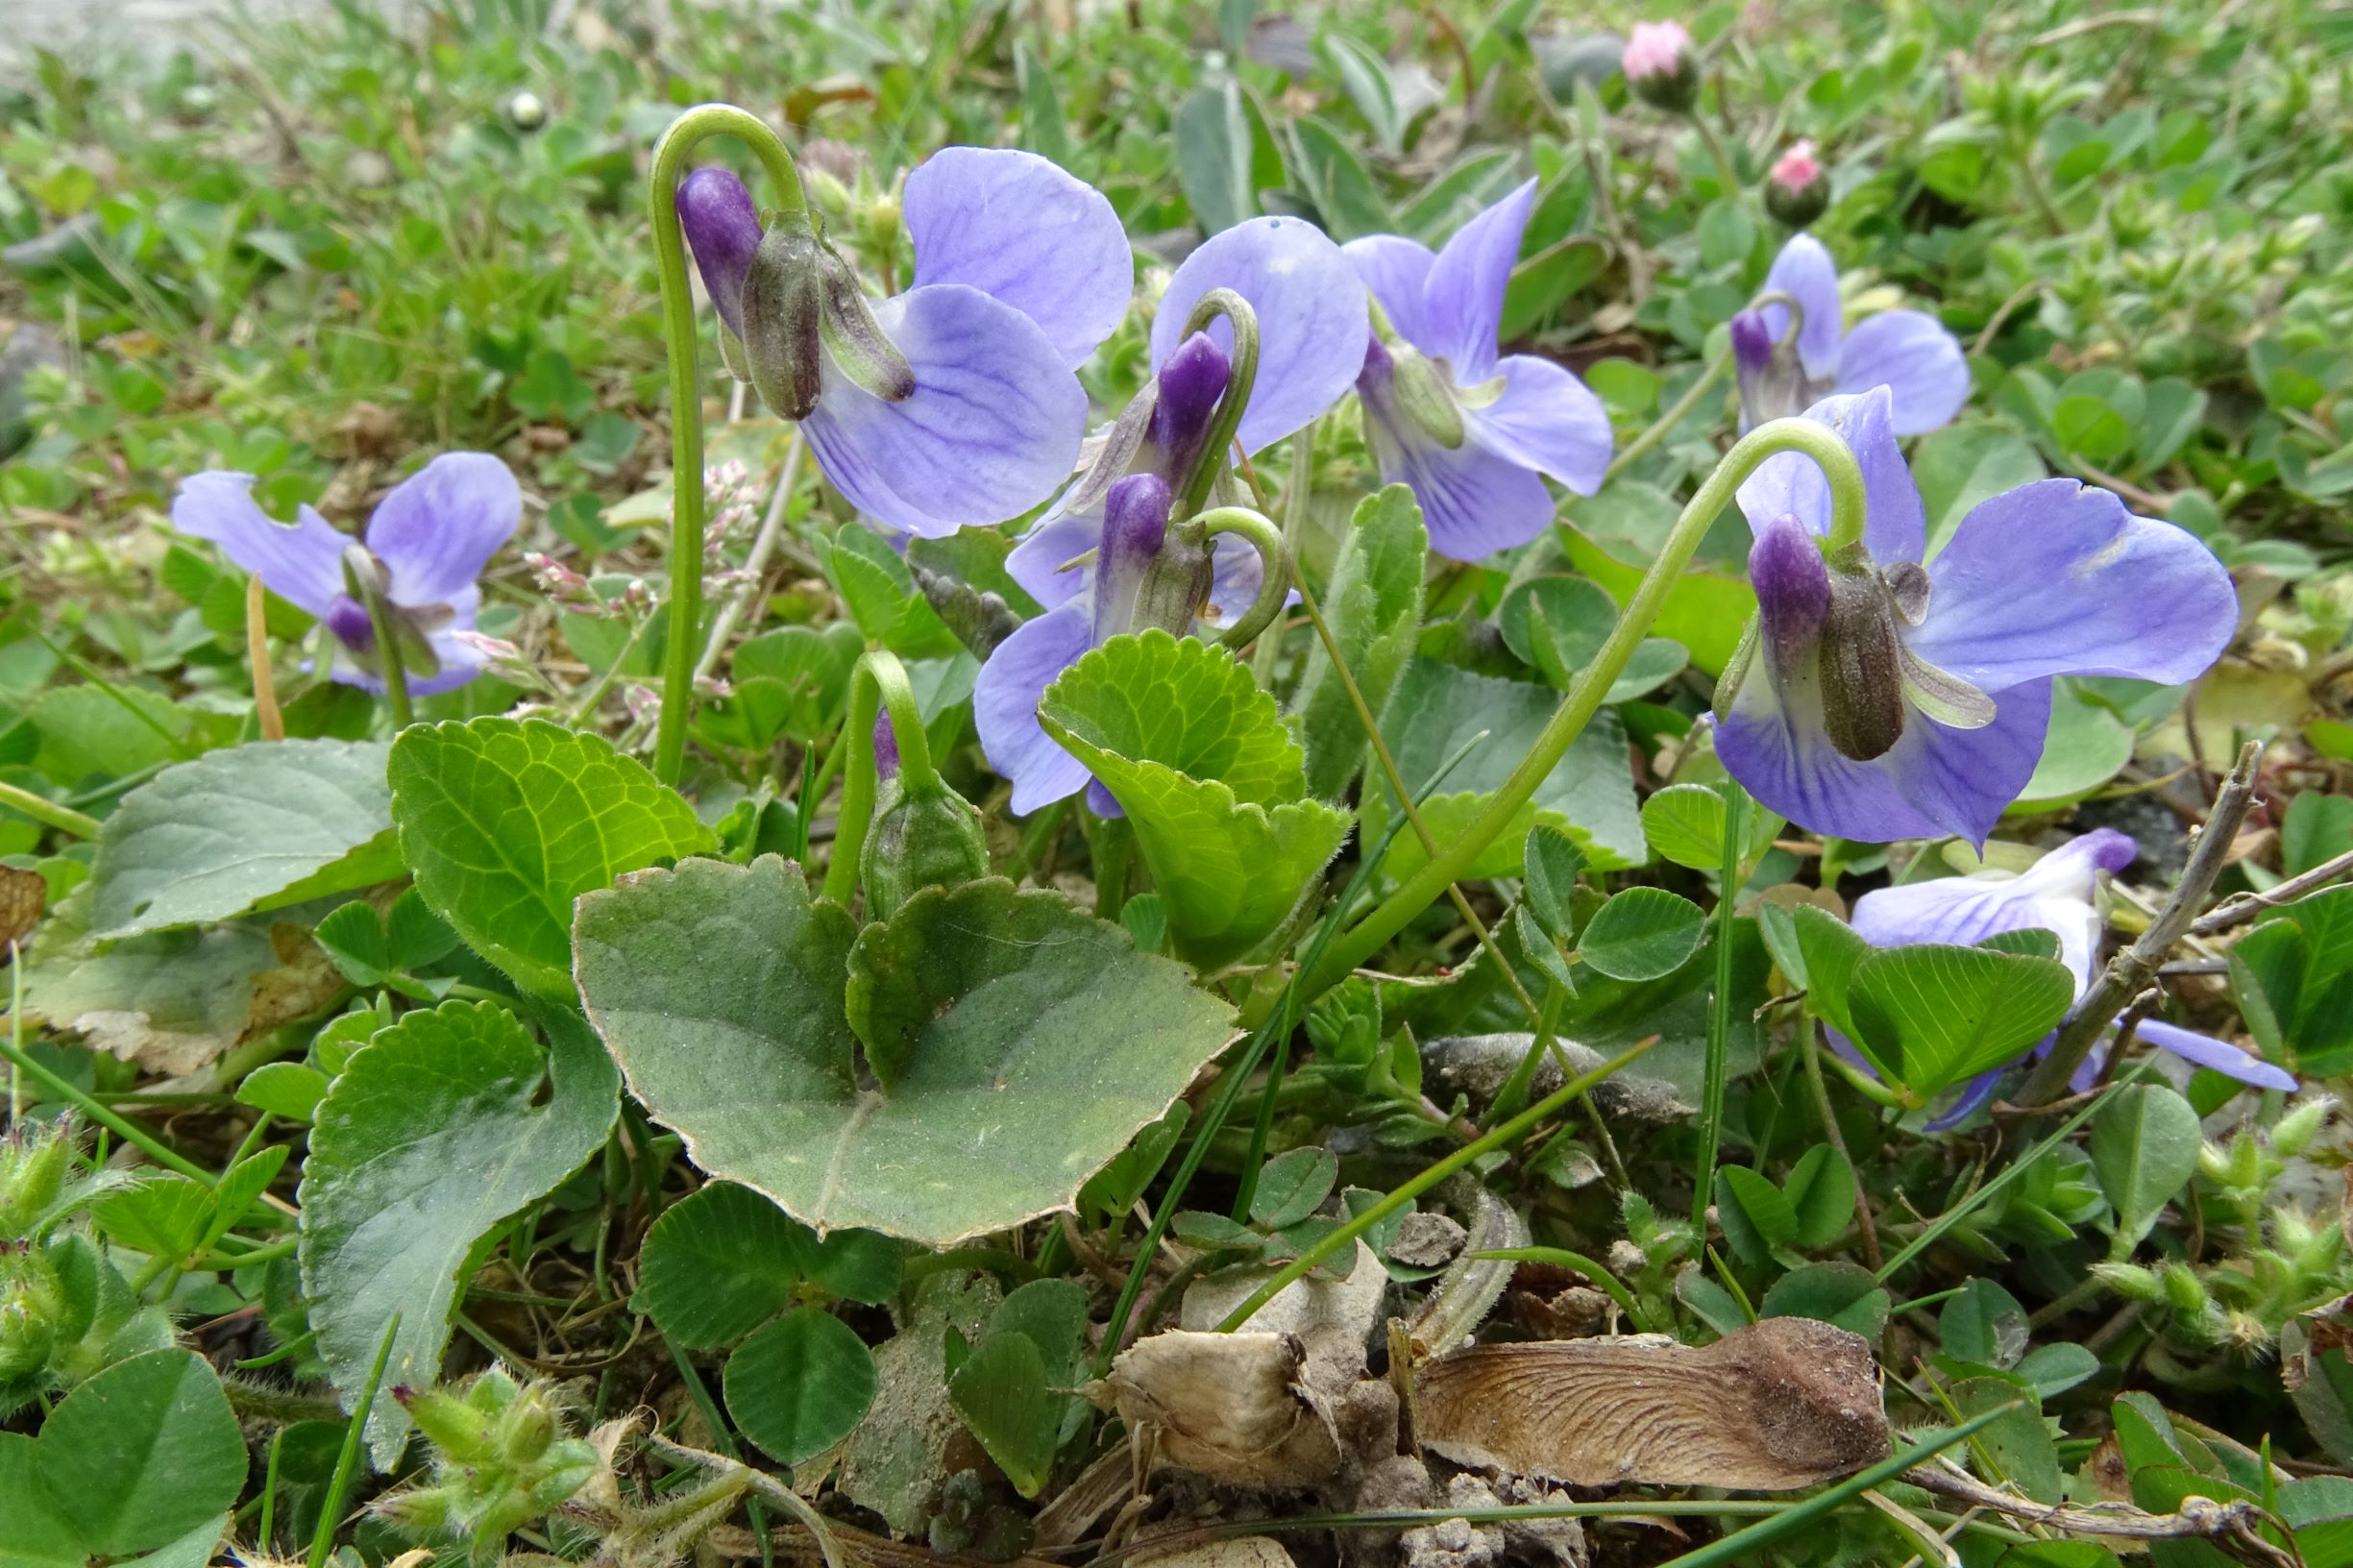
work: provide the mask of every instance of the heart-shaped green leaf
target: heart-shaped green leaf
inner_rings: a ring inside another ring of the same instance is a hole
[[[573,900],[628,871],[714,847],[715,840],[684,799],[601,738],[538,720],[479,719],[408,727],[392,746],[389,773],[402,847],[426,901],[473,947],[533,992],[569,996]]]
[[[1856,962],[1848,980],[1846,1003],[1859,1039],[1869,1042],[1874,1056],[1894,1067],[1898,1079],[1917,1096],[1924,1097],[2018,1057],[2056,1026],[2074,997],[2073,975],[2058,962],[1977,947],[1925,944],[1872,951]],[[1809,951],[1809,977],[1819,979]]]
[[[1637,982],[1650,981],[1673,973],[1693,956],[1705,934],[1706,916],[1694,902],[1662,889],[1637,886],[1619,893],[1595,912],[1581,933],[1578,950],[1583,962],[1599,972],[1616,979]]]
[[[92,931],[109,941],[172,926],[226,919],[265,901],[276,903],[355,889],[400,875],[402,868],[391,826],[383,744],[293,739],[213,751],[167,769],[128,795],[103,826],[92,870]]]
[[[248,1475],[248,1461],[239,1423],[212,1368],[194,1352],[171,1347],[131,1357],[90,1377],[50,1412],[37,1436],[0,1433],[0,1562],[79,1567],[94,1557],[128,1557],[210,1529],[197,1561],[208,1560]]]
[[[1192,987],[1182,965],[1136,952],[1124,929],[1079,913],[1057,894],[1018,891],[1001,877],[919,894],[863,934],[838,906],[812,899],[797,870],[772,856],[743,868],[696,858],[580,900],[576,965],[589,1015],[650,1114],[681,1134],[701,1169],[758,1189],[820,1231],[859,1225],[939,1247],[1070,1205],[1083,1182],[1156,1118],[1229,1038],[1231,1010]],[[862,1088],[854,1068],[861,1041],[877,1087]]]
[[[427,1386],[436,1382],[461,1265],[477,1239],[496,1222],[553,1188],[601,1144],[618,1112],[618,1079],[593,1036],[570,1011],[550,1008],[544,1017],[551,1047],[544,1053],[513,1014],[495,1004],[451,1003],[409,1013],[353,1056],[317,1109],[300,1196],[302,1279],[318,1333],[317,1350],[347,1402],[362,1387],[394,1311],[402,1319],[369,1424],[372,1451],[381,1465],[395,1458],[410,1423],[390,1391],[401,1384]]]
[[[1275,702],[1228,653],[1157,630],[1115,638],[1066,671],[1045,693],[1038,712],[1042,728],[1085,764],[1126,811],[1166,909],[1169,936],[1177,953],[1205,968],[1240,958],[1286,921],[1349,830],[1349,814],[1306,796],[1303,754],[1279,717]]]
[[[872,1404],[878,1385],[872,1356],[855,1331],[821,1308],[804,1307],[773,1321],[750,1335],[728,1359],[723,1373],[723,1390],[729,1413],[750,1440],[784,1464],[797,1464],[836,1445],[854,1429]]]

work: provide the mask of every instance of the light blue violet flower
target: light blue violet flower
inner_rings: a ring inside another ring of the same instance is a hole
[[[902,220],[916,251],[911,287],[875,301],[803,212],[763,226],[742,181],[720,167],[699,168],[681,182],[674,197],[681,226],[715,306],[764,398],[780,416],[797,421],[824,475],[854,506],[889,527],[930,538],[1018,516],[1046,499],[1073,471],[1085,430],[1088,401],[1073,372],[1120,323],[1132,296],[1133,255],[1115,212],[1101,194],[1042,157],[1014,150],[947,147],[908,174],[901,197]]]
[[[484,657],[460,635],[476,628],[479,600],[477,576],[520,524],[522,497],[516,480],[501,459],[479,452],[444,453],[392,489],[377,506],[360,539],[340,532],[306,502],[291,527],[269,518],[251,495],[254,476],[223,471],[204,472],[183,482],[172,504],[171,523],[182,533],[215,542],[236,565],[259,576],[271,592],[319,619],[334,640],[328,658],[333,679],[380,693],[385,689],[369,611],[346,591],[343,561],[348,548],[364,546],[383,580],[410,693],[421,697],[450,691],[475,677]]]
[[[1971,391],[1971,378],[1960,342],[1934,318],[1921,310],[1900,309],[1878,312],[1846,331],[1838,274],[1826,247],[1802,232],[1791,238],[1774,261],[1755,305],[1736,314],[1728,326],[1741,396],[1741,430],[1776,418],[1795,416],[1831,394],[1857,394],[1881,385],[1891,389],[1895,433],[1907,436],[1941,428],[1957,414]]]
[[[2096,901],[2100,873],[2119,871],[2138,857],[2137,844],[2122,832],[2101,828],[2074,839],[2046,854],[2022,874],[1987,869],[1966,876],[1926,880],[1870,892],[1855,903],[1851,924],[1856,933],[1879,948],[1918,944],[1975,945],[2003,933],[2039,928],[2058,935],[2061,962],[2073,975],[2075,994],[2080,998],[2094,978],[2104,924]],[[2198,1066],[2260,1088],[2293,1091],[2294,1075],[2234,1045],[2152,1017],[2138,1024],[2135,1037]],[[1974,1078],[1934,1126],[1953,1125],[1986,1102],[2006,1066]],[[2076,1069],[2071,1088],[2080,1092],[2096,1083],[2109,1047],[2103,1043]],[[1834,1037],[1833,1043],[1848,1060],[1868,1068],[1851,1046]],[[2049,1051],[2048,1037],[2028,1053],[2039,1059]]]
[[[1213,540],[1208,576],[1183,603],[1155,604],[1140,619],[1137,600],[1145,567],[1157,559],[1177,496],[1199,464],[1225,462],[1203,449],[1231,375],[1232,327],[1221,317],[1187,337],[1182,331],[1195,304],[1214,287],[1231,290],[1251,306],[1259,336],[1258,369],[1236,433],[1243,449],[1254,453],[1303,429],[1346,393],[1368,328],[1364,291],[1342,251],[1311,224],[1288,217],[1261,217],[1227,230],[1197,248],[1177,270],[1157,310],[1152,337],[1155,375],[1106,435],[1092,465],[1008,556],[1008,571],[1047,611],[1012,633],[989,657],[974,691],[976,728],[992,767],[1015,785],[1011,809],[1024,815],[1087,787],[1090,774],[1037,724],[1037,701],[1060,673],[1111,636],[1158,625],[1178,635],[1237,623],[1255,601],[1263,582],[1263,563],[1254,549],[1230,534]],[[1116,802],[1097,787],[1089,796],[1099,815],[1116,815]]]
[[[2198,539],[2172,525],[2135,517],[2116,495],[2065,478],[2026,483],[1975,505],[1925,565],[1924,503],[1897,444],[1890,390],[1826,399],[1803,416],[1838,431],[1856,457],[1865,485],[1867,519],[1862,540],[1832,554],[1826,549],[1832,507],[1825,477],[1812,460],[1790,451],[1767,457],[1737,493],[1755,538],[1749,563],[1759,604],[1754,635],[1718,683],[1716,750],[1725,767],[1765,806],[1811,832],[1871,842],[1952,834],[1979,844],[2026,783],[2043,752],[2057,674],[2117,675],[2179,685],[2199,676],[2227,649],[2237,627],[2238,604],[2228,573]]]
[[[1498,356],[1498,335],[1505,294],[1532,208],[1536,182],[1531,181],[1469,221],[1435,254],[1412,239],[1385,234],[1355,240],[1344,248],[1381,306],[1387,330],[1370,332],[1357,383],[1368,436],[1384,481],[1409,483],[1422,505],[1433,550],[1453,559],[1470,561],[1527,543],[1548,527],[1556,511],[1544,476],[1583,496],[1599,490],[1613,448],[1610,422],[1598,398],[1567,368],[1535,355]]]

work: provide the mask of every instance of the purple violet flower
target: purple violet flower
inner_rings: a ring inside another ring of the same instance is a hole
[[[926,537],[945,536],[964,525],[998,523],[1035,507],[1070,475],[1084,433],[1088,403],[1073,372],[1118,325],[1132,297],[1133,255],[1116,215],[1102,194],[1036,154],[954,146],[937,153],[907,176],[900,204],[917,262],[910,288],[886,300],[868,301],[820,236],[801,252],[814,273],[778,278],[772,293],[793,301],[784,356],[814,355],[817,390],[798,422],[826,478],[858,508],[890,527]],[[763,248],[759,219],[740,181],[723,169],[699,168],[680,184],[675,199],[681,224],[714,305],[730,332],[743,337]],[[864,350],[865,365],[845,366],[844,344]],[[820,294],[828,332],[816,331]]]
[[[1570,370],[1532,355],[1498,357],[1498,333],[1505,294],[1533,201],[1535,182],[1530,181],[1460,228],[1438,254],[1411,239],[1383,234],[1354,241],[1344,248],[1386,315],[1395,337],[1369,336],[1357,385],[1383,480],[1409,483],[1421,503],[1434,550],[1467,562],[1527,543],[1544,531],[1556,512],[1544,475],[1585,496],[1599,489],[1610,458],[1613,431],[1600,401]]]
[[[1976,505],[1925,566],[1923,502],[1897,445],[1890,390],[1826,399],[1803,416],[1838,431],[1857,458],[1868,498],[1863,540],[1832,560],[1823,551],[1833,509],[1821,469],[1795,452],[1770,456],[1737,491],[1755,538],[1749,564],[1760,605],[1752,657],[1718,684],[1716,751],[1727,769],[1766,807],[1813,832],[1871,842],[1953,834],[1980,844],[2029,778],[2044,749],[2055,675],[2104,674],[2178,685],[2197,677],[2227,649],[2238,624],[2238,603],[2228,573],[2198,539],[2172,525],[2136,517],[2110,492],[2057,478],[2022,485]]]
[[[346,549],[360,544],[375,557],[385,582],[411,694],[423,697],[452,690],[473,678],[484,665],[484,655],[459,633],[475,630],[480,599],[476,577],[521,523],[521,490],[505,464],[485,453],[445,453],[390,491],[374,510],[361,540],[337,530],[306,502],[290,527],[268,517],[251,496],[253,475],[212,470],[184,480],[172,504],[171,523],[182,533],[215,542],[235,564],[259,576],[270,591],[319,619],[349,657],[330,659],[332,678],[380,693],[384,690],[369,612],[344,590],[343,562]]]
[[[1221,537],[1213,551],[1205,582],[1180,577],[1161,563],[1174,497],[1170,485],[1156,473],[1142,471],[1111,483],[1088,547],[1095,551],[1094,561],[1074,574],[1084,580],[1045,613],[1019,626],[994,649],[976,679],[973,696],[976,727],[991,767],[1014,785],[1010,809],[1024,816],[1090,785],[1088,770],[1042,730],[1036,717],[1041,698],[1062,672],[1115,636],[1159,626],[1180,636],[1193,633],[1196,622],[1227,625],[1249,609],[1262,582],[1262,561],[1250,548]],[[1116,802],[1098,785],[1090,791],[1090,804],[1101,817],[1121,815]]]
[[[1236,437],[1251,453],[1297,432],[1346,394],[1367,329],[1365,291],[1342,251],[1311,223],[1264,216],[1208,239],[1179,266],[1157,310],[1152,342],[1156,373],[1108,433],[1090,472],[1062,496],[1008,556],[1007,570],[1048,612],[1025,624],[993,652],[974,689],[977,728],[992,767],[1014,783],[1013,811],[1023,815],[1076,792],[1090,777],[1036,723],[1037,700],[1062,671],[1113,635],[1158,624],[1177,635],[1236,623],[1254,602],[1263,581],[1263,562],[1247,543],[1229,534],[1213,540],[1209,579],[1180,604],[1137,606],[1136,597],[1164,538],[1177,489],[1193,470],[1231,376],[1232,327],[1220,316],[1205,331],[1178,338],[1194,304],[1213,288],[1229,288],[1250,305],[1260,331],[1257,371]],[[1098,815],[1118,815],[1116,801],[1097,787],[1089,797]]]
[[[1759,299],[1779,295],[1792,304],[1774,299],[1737,313],[1729,324],[1742,404],[1741,429],[1777,418],[1798,415],[1830,394],[1855,394],[1885,385],[1893,394],[1895,434],[1915,435],[1949,424],[1969,397],[1971,378],[1960,343],[1933,316],[1910,308],[1879,312],[1846,331],[1837,272],[1826,247],[1802,232],[1786,243],[1767,275]]]
[[[1988,870],[1964,876],[1929,880],[1870,892],[1856,901],[1851,923],[1856,933],[1877,947],[1922,944],[1975,945],[2006,932],[2038,928],[2053,931],[2060,940],[2059,961],[2072,973],[2077,997],[2090,988],[2105,925],[2095,901],[2100,873],[2120,870],[2139,855],[2136,842],[2121,832],[2102,827],[2051,850],[2022,874]],[[2234,1045],[2157,1019],[2140,1022],[2136,1037],[2193,1063],[2260,1088],[2292,1091],[2298,1086],[2293,1075]],[[2005,1066],[1978,1076],[1932,1126],[1953,1125],[1983,1104]],[[2108,1047],[2100,1046],[2077,1069],[2072,1087],[2080,1092],[2096,1082]],[[1866,1066],[1852,1048],[1834,1035],[1832,1043],[1851,1062]],[[2052,1043],[2048,1037],[2029,1053],[2041,1058]]]

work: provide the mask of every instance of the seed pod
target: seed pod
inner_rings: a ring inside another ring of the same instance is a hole
[[[24,1378],[44,1368],[55,1346],[65,1304],[56,1270],[46,1258],[27,1244],[18,1246],[0,1243],[0,1381]]]
[[[911,895],[928,886],[955,886],[988,876],[991,869],[979,811],[943,783],[933,792],[909,794],[901,779],[894,778],[880,786],[873,820],[861,852],[860,865],[869,919],[887,919]]]

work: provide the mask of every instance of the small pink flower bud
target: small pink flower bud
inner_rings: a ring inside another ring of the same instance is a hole
[[[1765,189],[1766,207],[1777,220],[1793,228],[1803,228],[1818,218],[1826,207],[1830,193],[1825,168],[1810,139],[1800,139],[1777,159],[1771,168]]]
[[[1692,39],[1686,28],[1677,20],[1636,23],[1632,27],[1622,57],[1621,67],[1630,89],[1647,104],[1673,112],[1687,111],[1697,95],[1698,74],[1692,56]]]

